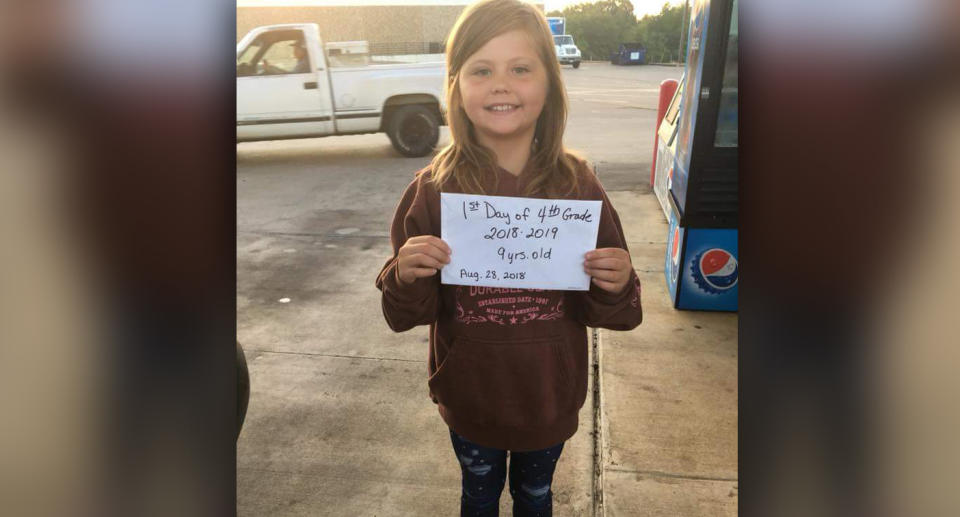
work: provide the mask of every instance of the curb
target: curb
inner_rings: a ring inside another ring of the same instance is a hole
[[[601,363],[602,355],[600,343],[600,328],[591,328],[592,361],[591,368],[593,372],[593,423],[594,455],[594,481],[593,492],[594,498],[593,517],[605,517],[605,510],[603,496],[604,481],[603,477],[604,467],[604,441],[603,428],[604,430],[602,395],[602,372]],[[595,174],[599,179],[600,171],[599,163],[593,162],[592,166]]]
[[[604,480],[603,482],[604,462],[603,451],[604,447],[602,398],[601,359],[600,332],[598,328],[591,328],[593,361],[591,365],[594,380],[593,391],[593,402],[594,406],[593,425],[594,449],[594,483],[593,490],[594,496],[593,517],[604,517],[605,511],[603,496]]]

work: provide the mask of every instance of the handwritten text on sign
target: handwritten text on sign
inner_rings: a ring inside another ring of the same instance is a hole
[[[583,270],[584,254],[595,249],[602,201],[559,200],[447,193],[441,193],[441,238],[452,248],[451,262],[442,269],[441,280],[444,284],[564,290],[589,290],[590,278]]]

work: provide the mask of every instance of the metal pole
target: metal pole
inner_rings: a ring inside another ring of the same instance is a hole
[[[680,66],[683,60],[682,51],[684,41],[687,35],[687,31],[685,31],[686,22],[686,17],[689,0],[684,0],[684,6],[680,28],[680,36],[678,46],[678,55],[677,66]]]

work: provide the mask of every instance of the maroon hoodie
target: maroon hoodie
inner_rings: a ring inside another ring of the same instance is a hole
[[[397,279],[397,253],[409,237],[421,235],[440,236],[440,194],[430,181],[430,167],[419,171],[404,193],[395,213],[391,230],[393,253],[380,272],[375,285],[382,291],[382,309],[388,325],[397,333],[421,325],[430,325],[428,372],[429,394],[447,425],[459,434],[480,445],[507,450],[527,451],[547,448],[569,439],[577,431],[579,410],[585,402],[588,376],[587,326],[629,331],[641,323],[640,283],[634,270],[624,291],[614,295],[591,284],[590,291],[572,291],[492,288],[440,284],[439,273],[404,285]],[[598,180],[585,162],[579,160],[580,194],[569,199],[603,200],[596,248],[616,247],[627,249],[619,218]],[[530,172],[529,166],[517,177],[499,168],[496,189],[492,178],[483,186],[489,195],[520,196]],[[460,192],[448,187],[447,192]]]

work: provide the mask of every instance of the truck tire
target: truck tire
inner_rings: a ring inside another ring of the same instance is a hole
[[[413,104],[400,107],[390,113],[387,125],[387,133],[394,148],[404,156],[413,157],[421,157],[431,152],[435,147],[439,138],[439,122],[434,111],[425,105]]]
[[[578,69],[580,65],[580,61],[575,61],[572,65],[574,69]]]

